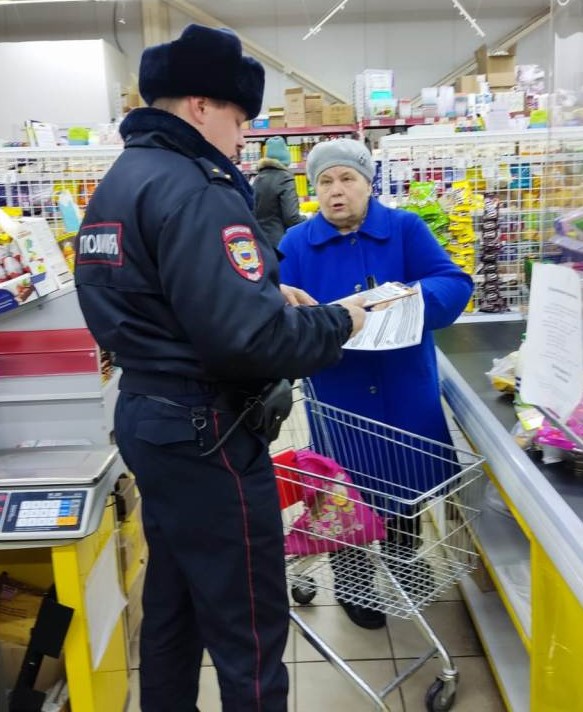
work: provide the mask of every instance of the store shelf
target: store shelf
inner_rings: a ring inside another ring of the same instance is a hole
[[[524,648],[500,599],[496,592],[483,593],[469,575],[460,581],[460,588],[491,665],[499,687],[510,709],[514,712],[528,712],[530,708],[529,682],[530,668],[529,656]]]
[[[381,117],[373,119],[366,119],[362,121],[362,128],[365,129],[388,128],[395,127],[406,127],[420,125],[432,125],[438,123],[450,124],[452,122],[446,121],[445,122],[439,117],[422,117],[398,118]]]
[[[498,590],[502,590],[501,583],[502,576],[498,572],[517,565],[530,561],[530,545],[514,518],[485,507],[473,528],[473,533],[476,543],[489,572],[497,584]],[[525,611],[523,607],[518,604],[514,605],[516,598],[510,589],[506,589],[503,601],[509,616],[513,622],[526,649],[530,648],[531,625],[528,616],[531,611]]]
[[[313,126],[303,127],[289,127],[256,129],[249,129],[244,131],[245,138],[255,138],[275,136],[277,135],[284,136],[323,135],[331,135],[352,133],[358,131],[358,126],[355,124],[347,125]]]
[[[256,173],[258,169],[258,163],[254,161],[251,162],[247,161],[242,161],[239,166],[240,170],[244,173]],[[303,163],[291,164],[286,168],[292,173],[295,174],[306,174],[306,166],[305,162],[301,162]]]

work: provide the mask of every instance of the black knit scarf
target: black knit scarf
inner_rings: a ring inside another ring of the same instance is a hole
[[[247,180],[235,165],[226,156],[210,143],[193,127],[182,119],[165,111],[153,108],[139,108],[130,112],[120,125],[120,133],[127,145],[139,141],[139,134],[153,134],[155,139],[168,148],[174,150],[192,158],[205,158],[210,161],[223,171],[231,176],[233,185],[242,196],[251,210],[253,209],[253,191]]]

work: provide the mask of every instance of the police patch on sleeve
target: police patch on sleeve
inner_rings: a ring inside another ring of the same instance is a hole
[[[123,262],[122,241],[122,224],[118,222],[110,222],[87,225],[83,225],[79,234],[77,245],[77,264],[102,264],[117,267],[121,266]]]
[[[243,225],[232,225],[222,229],[222,239],[230,262],[237,273],[246,279],[255,282],[259,281],[262,277],[264,272],[264,261],[258,244],[250,227]]]

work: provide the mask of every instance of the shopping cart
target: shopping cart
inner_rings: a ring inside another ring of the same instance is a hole
[[[478,515],[485,485],[481,458],[475,454],[394,428],[317,401],[308,382],[294,390],[294,407],[272,449],[286,539],[286,572],[294,602],[307,606],[320,591],[331,591],[338,600],[374,609],[388,615],[414,620],[431,649],[380,691],[373,690],[340,656],[305,623],[293,606],[289,616],[299,631],[321,654],[375,703],[375,709],[391,712],[384,699],[437,653],[443,664],[442,671],[426,692],[426,708],[431,712],[447,711],[453,707],[459,675],[448,653],[420,611],[473,568],[478,558],[472,541],[471,526]]]

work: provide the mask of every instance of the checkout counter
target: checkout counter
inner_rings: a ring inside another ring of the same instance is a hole
[[[125,602],[119,586],[119,567],[116,534],[117,523],[111,493],[123,467],[116,448],[111,446],[88,448],[71,446],[67,447],[40,447],[0,451],[0,568],[10,576],[47,590],[54,584],[57,602],[73,610],[63,649],[71,712],[123,712],[128,696],[128,655],[122,610]],[[41,709],[34,705],[28,709]]]
[[[103,378],[103,356],[88,331],[78,305],[74,288],[70,286],[0,315],[0,572],[46,591],[54,585],[56,601],[74,611],[62,646],[71,712],[124,712],[128,698],[128,624],[124,609],[128,587],[121,564],[117,516],[112,491],[125,467],[111,439],[119,373],[114,372],[108,381]]]
[[[461,582],[461,589],[508,709],[514,712],[576,712],[583,709],[583,496],[583,478],[577,475],[571,462],[544,466],[536,453],[528,454],[520,449],[509,433],[516,420],[511,399],[495,391],[485,374],[492,367],[492,361],[518,348],[524,327],[523,322],[491,322],[487,323],[461,323],[436,333],[440,374],[444,398],[465,437],[486,458],[488,474],[507,507],[490,507],[486,501],[474,533],[477,546],[494,586],[478,586],[475,578],[467,577]]]

